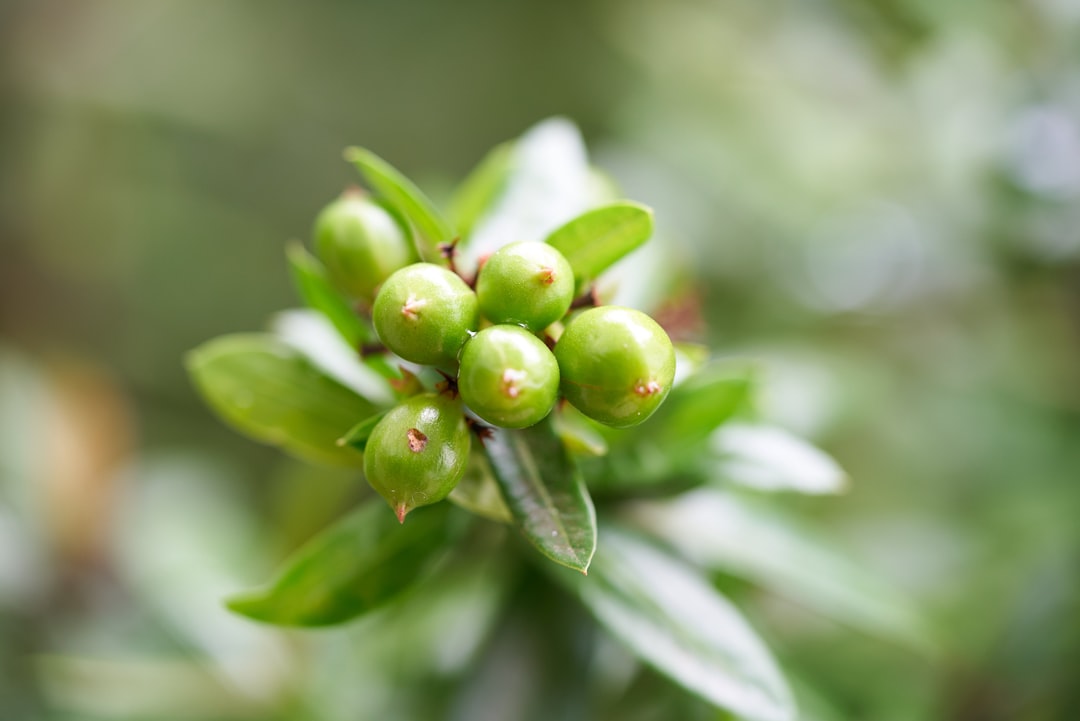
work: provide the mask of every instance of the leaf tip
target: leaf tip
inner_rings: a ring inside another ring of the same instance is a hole
[[[183,355],[182,362],[185,369],[191,374],[195,374],[204,361],[205,353],[203,346],[199,346],[189,350]]]
[[[399,524],[403,524],[406,516],[410,510],[405,503],[401,503],[395,507],[394,511],[397,518],[399,522]]]
[[[231,612],[256,620],[262,620],[258,612],[260,603],[260,598],[252,593],[241,593],[225,598],[223,604]]]

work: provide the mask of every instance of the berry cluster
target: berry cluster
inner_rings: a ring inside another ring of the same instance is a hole
[[[554,246],[539,242],[514,242],[500,248],[483,263],[473,283],[446,267],[417,260],[404,227],[388,210],[362,195],[347,195],[327,208],[316,221],[316,247],[337,287],[357,298],[371,303],[373,325],[384,346],[405,360],[440,369],[457,392],[427,393],[410,398],[384,416],[371,433],[365,452],[364,469],[368,480],[402,519],[412,508],[444,499],[463,476],[471,442],[463,405],[483,422],[503,428],[526,428],[546,418],[561,396],[587,416],[606,425],[624,429],[642,422],[656,410],[672,386],[675,368],[674,349],[665,331],[646,314],[624,307],[597,306],[576,310],[574,268]]]

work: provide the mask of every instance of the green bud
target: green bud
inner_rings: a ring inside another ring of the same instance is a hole
[[[602,306],[585,311],[569,323],[554,349],[561,375],[561,389],[566,399],[587,416],[613,427],[629,427],[643,422],[657,409],[671,389],[675,370],[674,349],[665,331],[649,316],[633,309],[611,306]]]
[[[477,290],[481,313],[493,323],[519,324],[535,331],[542,330],[565,315],[573,299],[575,284],[572,268],[562,254],[549,244],[537,242],[517,242],[502,247],[488,258],[478,275]]]
[[[403,358],[416,363],[456,368],[458,353],[470,334],[478,325],[477,296],[460,277],[445,268],[430,263],[417,263],[401,269],[389,277],[376,297],[373,309],[373,321],[379,337],[388,348]]]
[[[317,254],[325,265],[333,283],[343,292],[353,297],[371,302],[378,288],[391,273],[418,260],[408,232],[392,213],[360,191],[351,191],[344,194],[321,211],[316,220],[314,228],[314,242]]]
[[[465,344],[462,354],[457,387],[467,406],[482,419],[494,425],[509,428],[522,428],[533,425],[548,415],[557,400],[559,385],[559,368],[554,356],[544,343],[526,330],[514,325],[496,325],[483,330]]]
[[[461,479],[465,471],[470,447],[470,433],[465,421],[462,403],[445,395],[425,394],[409,398],[387,413],[372,431],[365,448],[364,471],[369,483],[386,500],[401,522],[413,508],[434,503],[446,497]]]

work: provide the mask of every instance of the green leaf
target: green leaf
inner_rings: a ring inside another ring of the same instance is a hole
[[[493,429],[491,436],[483,441],[483,447],[515,522],[530,542],[544,555],[559,564],[586,573],[596,547],[596,521],[595,510],[579,470],[552,429],[549,419],[529,428],[520,430]]]
[[[325,316],[311,309],[290,309],[274,315],[269,326],[277,338],[291,346],[307,357],[312,364],[330,377],[376,405],[389,406],[395,402],[395,394],[390,379],[397,376],[390,375],[371,361],[384,355],[378,352],[362,358],[356,348],[349,346]]]
[[[337,441],[337,444],[341,446],[347,445],[361,452],[365,450],[367,441],[375,427],[383,418],[388,411],[383,411],[366,419],[361,421],[354,426]]]
[[[513,523],[514,519],[504,500],[486,456],[478,450],[474,444],[464,476],[449,496],[450,500],[471,513],[502,523]]]
[[[613,525],[602,525],[602,541],[587,579],[560,572],[556,577],[572,588],[597,620],[641,659],[682,686],[711,703],[750,721],[794,721],[795,709],[791,692],[766,646],[734,606],[714,589],[697,571],[641,539]]]
[[[371,329],[357,314],[346,298],[333,287],[322,263],[298,242],[291,242],[287,248],[287,256],[294,282],[305,305],[323,314],[351,347],[358,349],[364,344],[374,341],[376,337]]]
[[[416,185],[391,165],[367,149],[352,147],[345,150],[345,159],[353,163],[371,187],[375,191],[398,212],[410,221],[421,236],[418,249],[425,262],[445,263],[438,245],[451,241],[454,237],[454,231],[435,205]]]
[[[795,491],[808,494],[830,494],[843,492],[847,486],[847,475],[831,457],[806,441],[779,427],[732,422],[713,433],[710,444],[714,460],[708,462],[713,478],[760,490],[771,491]]]
[[[609,449],[607,440],[598,428],[597,424],[572,406],[568,404],[564,407],[559,409],[551,415],[551,421],[554,429],[568,450],[578,455],[598,457],[606,455]]]
[[[400,524],[381,500],[371,500],[311,540],[288,559],[278,577],[266,588],[228,598],[227,605],[231,610],[256,620],[283,626],[322,626],[342,623],[377,608],[411,586],[445,550],[447,533],[447,504],[438,504],[413,512],[405,524]]]
[[[554,229],[598,203],[597,190],[589,166],[584,142],[578,129],[565,118],[550,118],[532,127],[514,143],[510,169],[505,190],[491,208],[473,228],[466,251],[461,259],[472,270],[478,258],[492,253],[507,243],[520,240],[541,241]]]
[[[276,446],[307,460],[335,465],[360,466],[362,456],[351,448],[337,446],[336,440],[352,425],[376,412],[374,405],[317,369],[303,354],[272,336],[259,334],[241,334],[217,338],[190,352],[185,362],[196,386],[212,409],[237,430],[258,441]]]
[[[692,561],[712,571],[738,576],[846,625],[917,648],[927,648],[929,634],[905,597],[870,569],[854,561],[838,547],[775,511],[769,511],[718,489],[701,488],[669,502],[641,504],[634,509],[633,518],[639,525],[668,543]]]
[[[623,257],[646,242],[653,233],[653,211],[645,206],[629,201],[620,201],[591,210],[576,217],[551,233],[545,241],[563,253],[573,268],[579,288],[586,284]]]
[[[491,209],[495,202],[507,187],[514,159],[514,143],[506,142],[493,148],[459,186],[451,203],[450,214],[462,240],[466,242],[474,227]]]
[[[745,364],[719,363],[703,368],[676,386],[652,419],[648,428],[643,429],[637,434],[652,438],[669,452],[676,453],[705,441],[713,431],[731,418],[748,400],[753,384],[753,368]]]

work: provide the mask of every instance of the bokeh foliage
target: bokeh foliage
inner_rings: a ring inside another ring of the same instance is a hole
[[[1075,678],[1080,662],[1080,319],[1080,13],[1066,0],[1018,3],[834,0],[824,2],[332,3],[97,2],[8,2],[0,7],[0,516],[0,708],[11,718],[349,718],[394,707],[400,718],[423,717],[465,667],[476,676],[475,691],[457,697],[460,718],[509,718],[543,697],[579,710],[583,699],[562,696],[576,638],[538,639],[532,617],[573,628],[581,613],[554,589],[487,584],[482,564],[451,570],[424,629],[399,622],[417,615],[397,606],[336,636],[269,636],[226,614],[219,599],[268,576],[275,562],[355,502],[361,491],[347,474],[311,470],[235,436],[207,416],[183,374],[181,355],[212,335],[261,326],[266,313],[295,304],[281,255],[286,239],[307,237],[314,212],[354,177],[339,155],[351,143],[372,147],[440,197],[489,148],[553,113],[573,116],[625,194],[653,205],[664,249],[692,273],[617,291],[641,306],[683,290],[670,312],[723,354],[756,361],[768,420],[817,441],[839,460],[851,481],[847,495],[826,501],[769,495],[758,510],[777,524],[771,542],[781,560],[824,539],[885,576],[928,613],[940,643],[932,652],[905,650],[824,620],[813,604],[842,605],[851,585],[792,600],[769,589],[769,581],[812,566],[752,568],[756,584],[722,575],[719,586],[742,601],[791,678],[808,719],[1051,719],[1080,717]],[[614,650],[593,693],[614,704],[613,718],[712,718],[651,672],[621,667]],[[432,693],[402,702],[393,690],[419,678]],[[769,483],[751,457],[726,470]],[[518,599],[516,616],[491,618],[507,593]],[[478,661],[478,643],[494,623],[498,641]],[[453,637],[435,644],[428,630],[449,626]],[[717,539],[728,565],[740,546]],[[506,699],[485,697],[492,684],[506,687]],[[549,659],[543,641],[565,645]]]

